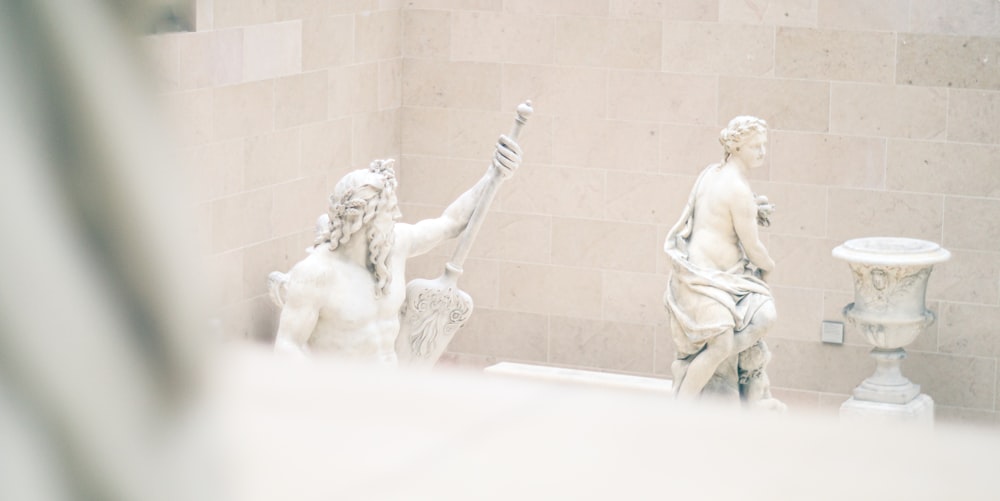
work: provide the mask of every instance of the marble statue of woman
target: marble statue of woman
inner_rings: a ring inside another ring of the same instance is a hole
[[[440,217],[409,224],[395,222],[400,215],[396,195],[397,182],[391,160],[373,162],[369,168],[353,171],[338,182],[331,197],[328,213],[319,219],[316,241],[308,256],[293,267],[287,275],[272,273],[271,295],[282,307],[274,350],[280,354],[305,355],[311,352],[320,352],[356,361],[397,364],[394,344],[400,328],[400,309],[406,296],[405,268],[407,259],[427,252],[443,241],[458,236],[466,226],[484,189],[499,179],[511,176],[521,162],[521,150],[517,142],[506,136],[500,136],[493,161],[481,180],[447,207]]]
[[[763,197],[754,196],[747,178],[749,171],[762,165],[766,154],[767,130],[765,121],[755,117],[741,116],[733,119],[721,133],[724,156],[722,163],[710,165],[702,171],[692,190],[682,216],[668,234],[664,248],[670,259],[672,271],[664,299],[668,311],[677,357],[672,367],[677,398],[690,399],[709,394],[742,398],[757,405],[784,406],[771,397],[764,367],[771,356],[761,338],[777,318],[773,299],[765,279],[775,264],[759,238],[758,225],[767,226],[773,206]]]

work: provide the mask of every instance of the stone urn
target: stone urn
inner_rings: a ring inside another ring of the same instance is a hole
[[[843,314],[849,324],[857,328],[874,347],[870,353],[876,361],[876,371],[853,390],[853,397],[841,407],[841,416],[876,415],[912,420],[933,422],[933,400],[928,396],[920,393],[920,387],[901,374],[901,362],[907,356],[904,348],[915,340],[935,319],[934,313],[926,309],[925,302],[927,283],[934,264],[947,261],[951,254],[936,243],[915,239],[891,237],[873,237],[850,240],[832,250],[833,257],[847,261],[853,274],[855,294],[854,301],[843,308]]]

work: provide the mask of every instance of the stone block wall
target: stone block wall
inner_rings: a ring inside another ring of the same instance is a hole
[[[932,272],[928,301],[940,320],[913,345],[903,370],[937,400],[939,420],[1000,424],[1000,167],[1000,3],[984,0],[283,0],[198,2],[198,32],[149,37],[171,107],[180,117],[186,164],[193,171],[211,262],[220,277],[227,335],[265,339],[273,335],[276,313],[264,297],[264,275],[300,260],[333,181],[376,157],[397,156],[405,221],[436,215],[483,173],[499,133],[509,130],[514,108],[524,98],[534,99],[536,112],[522,134],[526,160],[518,174],[503,186],[459,283],[476,299],[477,311],[450,347],[450,360],[475,365],[511,360],[668,377],[673,351],[661,301],[668,271],[661,245],[700,169],[721,157],[717,131],[735,114],[757,114],[771,123],[769,160],[751,182],[779,208],[764,238],[778,266],[772,277],[780,320],[769,341],[774,352],[771,380],[793,408],[832,412],[873,368],[866,342],[849,328],[842,347],[820,343],[820,321],[841,320],[840,309],[852,299],[850,272],[829,253],[845,239],[888,234],[934,240],[953,252],[953,259]],[[452,245],[411,262],[410,277],[439,275]]]

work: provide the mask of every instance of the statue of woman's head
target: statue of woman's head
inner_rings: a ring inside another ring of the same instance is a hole
[[[719,140],[724,149],[724,153],[723,162],[729,159],[730,155],[739,149],[740,146],[749,138],[757,134],[767,134],[767,123],[762,119],[751,116],[737,116],[730,121],[727,127],[720,132]]]

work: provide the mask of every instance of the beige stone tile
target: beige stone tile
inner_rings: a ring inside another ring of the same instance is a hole
[[[680,75],[652,72],[628,71],[612,71],[608,82],[608,119],[663,122],[696,125],[707,125],[716,122],[717,97],[718,87],[716,78],[696,75]]]
[[[400,158],[400,113],[396,110],[387,110],[379,112],[365,114],[354,117],[353,122],[352,143],[353,165],[361,167],[367,167],[373,159]]]
[[[681,73],[714,74],[729,76],[752,76],[759,77],[773,75],[775,56],[775,28],[771,26],[741,25],[691,22],[665,22],[663,32],[663,71]]]
[[[666,376],[668,379],[672,379],[671,365],[676,357],[675,347],[669,326],[658,326],[654,328],[654,374]]]
[[[830,130],[835,133],[897,137],[916,139],[944,139],[947,122],[947,92],[943,89],[923,87],[862,84],[834,83],[831,90],[831,107]]]
[[[895,37],[894,33],[827,30],[804,28],[779,28],[776,35],[775,48],[775,75],[779,77],[818,80],[836,80],[879,83],[890,83],[894,80],[895,60]]]
[[[667,283],[666,277],[656,274],[613,271],[604,271],[602,296],[603,308],[603,319],[611,321],[645,325],[666,327],[668,323],[667,314],[662,299]]]
[[[506,27],[504,20],[506,16],[502,12],[482,11],[457,11],[450,14],[450,24],[437,25],[434,29],[444,34],[436,36],[443,38],[450,37],[450,59],[454,61],[497,62],[505,62]]]
[[[830,238],[839,242],[854,238],[873,236],[894,236],[939,241],[942,229],[942,197],[938,195],[929,195],[893,192],[831,188],[829,194],[828,223],[828,233]]]
[[[989,251],[997,251],[1000,247],[1000,200],[991,199],[968,198],[947,196],[944,205],[944,237],[943,246],[948,248]]]
[[[210,109],[214,119],[214,140],[223,140],[267,133],[274,129],[274,82],[270,80],[261,81],[212,89],[211,104],[205,108]]]
[[[996,334],[995,327],[1000,319],[1000,308],[996,304],[990,305],[980,305],[944,302],[938,314],[939,327],[938,346],[940,352],[945,353],[994,358],[1000,356],[1000,339]]]
[[[663,23],[657,20],[635,19],[620,19],[597,17],[557,17],[555,23],[555,63],[560,65],[602,67],[629,69],[660,70],[663,42]]]
[[[768,278],[770,285],[806,288],[816,288],[849,291],[853,290],[850,272],[842,261],[835,260],[832,256],[832,249],[841,244],[843,240],[775,234],[771,234],[766,245],[772,258],[776,263],[775,269]]]
[[[410,59],[405,59],[403,63],[403,78],[402,101],[405,106],[424,106],[489,110],[500,110],[502,74],[500,64],[459,62],[455,63]]]
[[[576,16],[607,16],[609,12],[609,0],[552,0],[541,2],[534,0],[505,0],[504,5],[504,11],[520,14],[549,15]]]
[[[522,312],[565,316],[576,318],[599,318],[602,298],[602,279],[600,271],[560,266],[500,262],[499,306],[501,309]]]
[[[637,18],[684,21],[699,21],[712,22],[718,20],[719,12],[719,6],[717,2],[693,2],[686,0],[611,0],[610,11],[613,17]]]
[[[248,81],[258,80],[288,75],[302,71],[302,21],[290,21],[286,22],[247,27],[243,29],[243,78]]]
[[[321,17],[328,14],[329,10],[328,0],[275,0],[276,4],[275,9],[277,21],[284,21]]]
[[[328,70],[328,118],[337,118],[355,114],[375,112],[378,108],[379,80],[379,70],[378,63],[362,64],[335,68]]]
[[[566,168],[543,165],[531,165],[519,170],[518,174],[505,183],[501,208],[508,212],[546,214],[556,216],[602,218],[605,213],[604,207],[606,179],[605,171],[593,169]]]
[[[229,29],[225,30],[186,34],[178,39],[180,47],[180,56],[183,63],[180,68],[179,83],[180,88],[199,88],[233,84],[241,82],[243,78],[243,29]]]
[[[935,266],[928,285],[928,297],[948,301],[997,305],[1000,300],[1000,251],[986,252],[968,251],[950,248],[951,260]]]
[[[1000,11],[996,2],[988,0],[912,0],[910,8],[910,30],[914,32],[953,35],[969,35],[996,36],[1000,35],[1000,19],[998,15]]]
[[[546,362],[549,336],[548,327],[548,317],[543,315],[486,309],[475,309],[467,324],[457,332],[448,348],[450,352],[485,355],[506,360],[517,360],[531,362]]]
[[[766,335],[768,340],[778,338],[815,342],[821,339],[821,323],[824,319],[824,299],[823,290],[792,287],[772,286],[772,292],[778,316],[777,322]]]
[[[790,235],[824,237],[827,233],[827,188],[822,186],[796,184],[755,182],[753,186],[754,192],[768,197],[769,201],[776,207],[769,232]]]
[[[679,217],[687,201],[691,185],[691,180],[683,176],[661,174],[628,172],[608,176],[606,192],[606,219],[639,223],[670,225]]]
[[[1000,122],[1000,92],[995,92],[957,89],[949,89],[948,128],[948,140],[955,141],[996,144],[1000,143],[1000,129],[996,128],[996,123]]]
[[[268,189],[260,189],[228,197],[218,199],[212,202],[212,213],[213,243],[212,247],[214,252],[222,252],[243,247],[249,244],[262,241],[268,239],[271,233],[270,216],[272,205],[272,192]]]
[[[513,109],[526,98],[534,101],[536,113],[543,114],[576,117],[606,118],[608,98],[608,74],[606,70],[600,69],[510,64],[503,67],[502,105],[499,109]]]
[[[825,134],[776,131],[769,134],[771,166],[770,177],[772,181],[779,182],[878,189],[885,188],[886,140],[879,138]]]
[[[243,295],[242,299],[248,299],[268,293],[267,286],[267,277],[270,272],[275,271],[286,272],[298,261],[306,257],[302,249],[297,235],[288,235],[249,246],[242,250],[243,256]]]
[[[898,38],[897,51],[897,71],[896,82],[900,84],[961,88],[1000,90],[1000,37],[963,37],[940,35],[908,34],[900,34]]]
[[[195,194],[197,200],[209,200],[238,193],[244,190],[245,152],[245,144],[243,139],[230,141],[210,143],[192,150],[187,158],[190,163],[187,167],[193,171],[198,188]]]
[[[714,125],[699,126],[667,124],[662,124],[660,131],[660,148],[661,172],[694,176],[709,164],[721,162],[723,150],[719,142],[720,128]]]
[[[213,131],[217,131],[219,118],[213,112],[216,95],[211,89],[197,90],[170,94],[163,96],[170,132],[179,146],[186,147],[204,144],[213,139]],[[224,121],[223,126],[229,123]],[[217,133],[214,138],[218,138]]]
[[[662,249],[666,239],[666,236],[670,229],[677,221],[681,215],[680,210],[678,210],[675,215],[666,220],[666,225],[657,226],[656,244],[657,242],[657,274],[667,276],[672,272],[672,264],[670,260]],[[695,179],[691,179],[689,184],[693,185]]]
[[[354,15],[341,15],[339,16],[327,16],[303,19],[302,24],[302,62],[303,70],[307,71],[346,65],[354,62],[355,40]]]
[[[268,23],[275,21],[277,12],[277,0],[257,0],[250,2],[243,0],[214,0],[210,3],[215,7],[212,15],[214,28],[219,29],[236,26],[241,26]]]
[[[300,174],[305,177],[319,175],[328,175],[337,179],[353,167],[362,167],[352,165],[352,121],[349,117],[341,119],[303,126],[301,132],[302,137],[301,168]]]
[[[404,57],[409,57],[427,59],[448,60],[451,53],[451,19],[452,13],[447,11],[406,9],[402,14],[403,33],[401,50]]]
[[[758,116],[766,120],[771,128],[804,131],[824,132],[829,130],[830,114],[830,84],[825,82],[814,82],[798,80],[733,78],[720,78],[718,114],[715,123],[724,125],[732,118],[739,115],[751,115]]]
[[[579,219],[559,218],[552,221],[552,262],[571,266],[653,273],[656,267],[656,254],[658,246],[655,240],[655,228],[650,225]]]
[[[451,32],[451,60],[458,61],[502,62],[525,64],[549,64],[553,63],[556,18],[548,16],[541,16],[492,12],[472,11],[454,13],[452,17]]]
[[[246,151],[244,181],[246,189],[250,190],[289,180],[298,176],[300,159],[301,143],[301,132],[297,129],[289,129],[264,135],[251,137],[246,140]]]
[[[405,155],[427,155],[447,157],[449,153],[449,142],[440,136],[450,130],[450,111],[444,108],[431,108],[406,106],[402,108],[401,149]]]
[[[238,302],[243,299],[244,274],[244,250],[237,250],[206,257],[204,268],[207,273],[206,282],[210,304],[213,310]]]
[[[336,1],[328,3],[327,8],[331,14],[343,14],[364,12],[373,10],[378,8],[377,1],[375,0],[336,0]]]
[[[807,341],[778,338],[772,338],[767,341],[768,346],[772,353],[772,359],[767,368],[768,375],[773,386],[797,390],[844,394],[850,394],[855,387],[874,372],[875,363],[868,353],[870,348],[845,345],[836,345],[824,344],[818,341]]]
[[[558,117],[554,118],[552,163],[615,170],[640,171],[657,171],[659,162],[660,130],[659,124],[648,122],[629,122],[593,119],[577,119]]]
[[[275,79],[275,128],[282,129],[305,124],[326,121],[328,110],[327,96],[328,92],[328,74],[324,70]]]
[[[551,64],[554,60],[555,28],[555,19],[551,17],[530,15],[531,14],[505,14],[502,19],[504,29],[503,60],[508,63],[527,64]]]
[[[436,157],[408,156],[404,157],[404,165],[397,169],[399,180],[398,196],[402,202],[447,206],[463,193],[472,187],[484,175],[484,168],[472,166],[465,162],[452,161]]]
[[[362,63],[400,57],[402,53],[402,16],[398,10],[383,10],[385,11],[361,12],[355,15],[355,62]]]
[[[818,0],[774,0],[756,1],[734,0],[720,0],[719,19],[722,23],[771,24],[782,26],[816,26],[818,14]]]
[[[887,187],[894,190],[976,196],[1000,197],[1000,182],[994,162],[1000,152],[1000,147],[983,145],[900,140],[889,140],[888,147],[887,176]]]
[[[543,216],[520,214],[512,214],[491,210],[484,222],[480,232],[470,253],[471,256],[505,261],[547,263],[552,262],[552,218]]]
[[[550,320],[550,346],[549,361],[557,364],[643,374],[651,373],[653,369],[653,358],[654,328],[650,326],[604,321],[559,317],[553,316]]]
[[[379,62],[379,71],[378,104],[379,110],[398,109],[402,104],[402,58]]]
[[[430,9],[453,10],[476,10],[499,11],[503,9],[503,0],[411,0],[406,7],[409,9]]]
[[[855,302],[854,292],[838,291],[824,291],[824,320],[844,323],[844,344],[854,346],[871,348],[872,345],[861,331],[844,318],[843,311],[847,305]],[[939,325],[937,321],[925,329],[913,343],[905,348],[909,351],[937,352],[938,348]],[[926,301],[927,309],[939,314],[942,306],[936,301]],[[843,263],[840,272],[846,276],[850,276],[851,272],[847,263]]]
[[[909,10],[910,0],[884,0],[877,2],[872,2],[868,0],[818,0],[818,26],[824,28],[832,28],[888,32],[909,30]]]
[[[510,134],[516,114],[513,110],[504,112],[471,110],[448,110],[448,123],[445,129],[446,133],[443,144],[447,149],[449,157],[476,161],[479,169],[485,169],[490,163],[496,148],[496,142],[501,134]],[[528,123],[522,128],[522,132],[527,139],[536,132],[537,117],[530,117]],[[533,151],[522,145],[522,157]],[[433,131],[440,135],[443,130]],[[438,142],[443,139],[438,137]]]
[[[937,405],[961,407],[972,409],[993,410],[996,393],[996,358],[983,358],[954,355],[910,352],[907,360],[903,362],[902,373],[913,382],[921,385],[921,391],[931,396]]]
[[[303,232],[314,230],[317,217],[326,211],[328,196],[324,183],[325,178],[301,178],[274,186],[272,190],[273,194],[271,221],[273,235],[299,235]]]
[[[470,258],[464,264],[464,272],[459,283],[460,289],[466,291],[474,301],[475,308],[499,308],[499,261]],[[438,272],[432,276],[441,276],[444,272],[444,265],[440,265]],[[451,258],[452,252],[449,252],[447,257]]]

